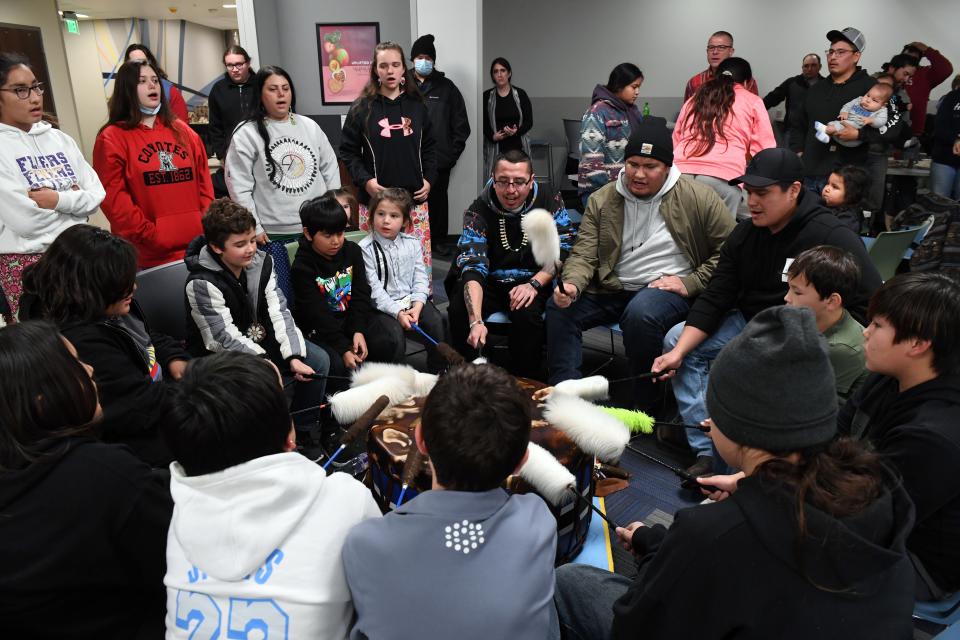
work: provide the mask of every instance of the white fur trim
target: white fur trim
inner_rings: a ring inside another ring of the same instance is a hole
[[[576,477],[549,452],[531,441],[528,445],[528,456],[527,460],[518,472],[521,478],[531,485],[546,499],[555,506],[571,501],[570,489],[576,487]]]
[[[472,364],[477,365],[487,364],[488,362],[487,358],[483,357],[478,357],[472,361]]]
[[[553,393],[548,397],[543,414],[544,418],[554,426],[562,430],[584,451],[606,462],[618,461],[630,439],[629,429],[623,423],[592,404],[580,398],[562,393]]]
[[[521,222],[521,227],[529,239],[536,263],[546,270],[552,272],[556,262],[560,262],[560,238],[553,215],[545,209],[539,208],[530,211],[523,215]]]
[[[379,379],[388,377],[401,379],[411,386],[414,384],[414,378],[417,372],[413,367],[403,364],[397,364],[374,362],[369,362],[363,364],[352,373],[351,387],[362,385],[372,382]]]
[[[413,394],[413,383],[396,377],[384,377],[365,384],[355,386],[347,390],[333,395],[330,400],[332,414],[340,424],[345,425],[353,422],[368,409],[379,396],[385,395],[389,398],[391,406],[400,403]]]
[[[609,396],[609,380],[603,376],[596,375],[580,379],[571,379],[563,381],[554,385],[554,390],[563,393],[590,400],[606,400]]]
[[[438,376],[434,374],[415,372],[413,396],[422,397],[428,395],[438,380]]]

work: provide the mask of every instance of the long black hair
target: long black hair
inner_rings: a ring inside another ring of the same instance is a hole
[[[43,321],[28,321],[0,329],[0,378],[3,382],[3,392],[0,396],[0,470],[7,471],[25,468],[45,455],[56,453],[58,442],[69,436],[86,431],[94,419],[98,402],[96,386],[80,362],[70,353],[55,326]]]
[[[267,112],[263,104],[262,97],[263,88],[270,76],[275,75],[282,76],[289,84],[291,95],[289,113],[294,114],[296,105],[296,92],[293,80],[288,72],[279,66],[269,65],[260,68],[254,76],[253,81],[253,91],[257,98],[253,113],[247,114],[246,119],[234,129],[234,134],[246,123],[253,122],[263,142],[263,153],[268,166],[268,178],[272,183],[278,167],[275,160],[270,152],[270,137],[266,127]]]
[[[684,129],[691,129],[695,146],[690,156],[701,156],[711,151],[718,140],[726,140],[724,125],[733,108],[735,99],[734,84],[744,83],[752,78],[752,69],[744,58],[732,57],[722,61],[718,66],[714,77],[700,86],[692,98],[691,108],[687,112],[682,123],[677,124]]]
[[[130,242],[101,228],[85,224],[80,224],[68,228],[57,237],[38,262],[23,271],[24,292],[37,296],[43,317],[59,324],[75,321],[85,322],[102,319],[108,307],[130,295],[134,289],[137,267],[137,251]]]
[[[508,60],[502,57],[496,57],[491,63],[489,73],[492,81],[493,79],[494,68],[498,63],[502,66],[507,70],[508,74],[508,83],[512,84],[512,68]]]

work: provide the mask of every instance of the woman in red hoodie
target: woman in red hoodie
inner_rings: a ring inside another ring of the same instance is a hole
[[[93,165],[107,193],[101,208],[110,222],[113,233],[130,240],[138,250],[140,269],[182,259],[188,242],[202,233],[200,218],[214,195],[204,146],[198,135],[172,113],[161,86],[158,71],[148,63],[132,61],[122,65],[116,75],[114,91],[109,104],[109,120],[99,133],[94,147]]]

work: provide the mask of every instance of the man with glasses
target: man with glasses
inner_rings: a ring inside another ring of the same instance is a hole
[[[710,36],[706,48],[708,68],[692,77],[687,83],[684,94],[684,101],[688,100],[702,84],[712,79],[720,62],[734,55],[733,37],[728,31],[717,31]],[[753,77],[745,83],[744,87],[753,93],[759,96],[757,83]]]
[[[822,65],[820,56],[815,53],[810,53],[802,58],[802,70],[801,74],[789,78],[764,97],[764,106],[768,109],[775,107],[785,100],[786,102],[784,121],[779,124],[781,133],[788,134],[788,129],[795,126],[799,128],[800,124],[795,122],[801,111],[800,107],[810,86],[825,78],[820,74]],[[779,146],[790,146],[786,143]]]
[[[224,52],[223,61],[226,70],[223,77],[213,86],[209,95],[209,124],[208,155],[211,151],[222,161],[225,157],[233,130],[258,103],[258,96],[254,96],[253,79],[255,73],[250,64],[250,58],[245,49],[238,45],[232,45]],[[212,178],[217,197],[227,197],[228,194],[222,171],[217,171]]]
[[[558,288],[547,308],[547,327],[549,382],[553,384],[581,376],[582,356],[582,332],[596,326],[618,323],[622,329],[626,354],[634,374],[649,372],[653,360],[662,353],[662,342],[669,329],[686,318],[690,305],[711,278],[723,243],[736,224],[723,202],[712,188],[682,174],[673,164],[673,142],[665,124],[647,119],[632,133],[625,148],[625,165],[617,179],[591,194],[581,225],[579,237],[562,271],[563,291]],[[651,411],[657,409],[660,387],[647,380],[637,380],[634,385],[634,402],[640,410]]]
[[[550,186],[535,182],[531,160],[522,150],[511,150],[498,156],[494,163],[493,174],[477,198],[464,213],[463,231],[458,243],[458,255],[445,283],[450,299],[448,313],[454,346],[467,358],[475,357],[487,340],[486,318],[497,311],[509,317],[510,372],[516,375],[539,379],[543,379],[544,309],[552,291],[553,269],[539,267],[535,261],[530,240],[521,228],[521,219],[533,209],[545,209],[552,214],[560,237],[561,259],[565,258],[573,243],[571,221],[560,197]]]
[[[828,122],[835,120],[843,105],[853,99],[866,94],[877,81],[858,66],[865,44],[865,37],[857,28],[847,27],[841,30],[831,30],[826,36],[831,46],[826,52],[829,75],[826,79],[811,86],[801,106],[801,113],[791,126],[789,134],[790,149],[802,155],[804,167],[804,186],[819,196],[831,172],[839,165],[849,164],[864,167],[867,161],[868,144],[851,147],[838,144],[834,141],[829,144],[823,144],[815,138],[814,122]],[[892,132],[887,128],[878,129],[867,127],[860,130],[846,127],[835,137],[847,141],[860,139],[869,143],[887,141]]]

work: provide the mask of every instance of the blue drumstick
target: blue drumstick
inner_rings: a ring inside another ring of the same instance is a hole
[[[435,346],[439,345],[437,340],[436,340],[419,327],[419,325],[415,322],[411,322],[410,325],[413,329],[425,338],[431,342]]]
[[[328,467],[339,455],[346,447],[346,444],[341,444],[338,449],[334,453],[334,454],[330,456],[326,463],[325,462],[322,467],[325,471]]]

